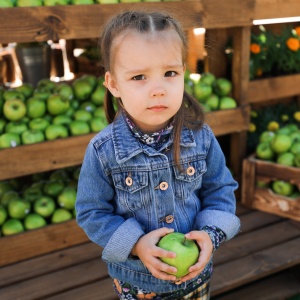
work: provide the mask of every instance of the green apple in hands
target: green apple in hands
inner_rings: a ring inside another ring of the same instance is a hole
[[[187,239],[183,233],[174,232],[169,234],[168,234],[161,238],[158,244],[158,247],[176,253],[176,257],[172,258],[160,257],[161,261],[169,265],[173,266],[177,268],[177,272],[172,274],[179,278],[183,277],[189,273],[189,268],[193,265],[198,261],[199,254],[200,252],[197,243],[193,240]]]

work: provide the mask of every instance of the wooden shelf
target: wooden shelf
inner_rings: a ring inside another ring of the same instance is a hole
[[[89,134],[76,137],[73,137],[29,145],[17,146],[19,147],[0,150],[0,159],[1,163],[0,168],[0,180],[13,178],[26,175],[77,165],[81,164],[84,156],[85,150],[89,141],[95,134]]]
[[[264,101],[272,100],[299,95],[300,95],[300,73],[295,75],[289,75],[283,76],[264,79],[259,79],[249,82],[247,97],[246,101],[249,103],[256,103]]]
[[[230,0],[230,1],[216,0],[212,1],[208,0],[193,1],[188,1],[133,3],[106,4],[84,5],[73,5],[44,7],[0,8],[1,29],[0,34],[0,43],[41,41],[65,39],[98,38],[101,26],[106,22],[108,18],[119,11],[124,11],[133,9],[138,10],[154,10],[165,11],[178,18],[186,29],[197,27],[216,28],[220,28],[251,25],[254,9],[254,0]]]

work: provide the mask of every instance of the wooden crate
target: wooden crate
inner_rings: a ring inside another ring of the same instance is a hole
[[[36,230],[28,231],[18,234],[4,237],[0,237],[0,247],[1,251],[0,260],[0,267],[32,258],[76,245],[84,243],[89,240],[83,231],[77,224],[75,220],[71,220],[58,224],[53,224]]]
[[[288,167],[274,163],[256,159],[253,155],[243,161],[242,190],[242,203],[247,206],[256,209],[273,214],[288,218],[293,220],[300,221],[300,198],[293,199],[276,194],[269,188],[263,187],[259,187],[255,184],[259,181],[268,182],[275,180],[283,180],[298,185],[300,188],[300,168],[292,167]]]

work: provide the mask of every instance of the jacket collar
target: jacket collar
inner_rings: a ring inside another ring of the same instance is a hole
[[[113,124],[112,131],[113,142],[114,146],[116,159],[118,163],[123,163],[128,160],[142,152],[146,152],[148,155],[152,155],[157,154],[157,151],[139,141],[132,133],[129,127],[126,122],[125,117],[122,112],[115,120]],[[182,131],[181,146],[186,147],[195,147],[196,145],[193,132],[189,129],[184,127]],[[172,143],[172,138],[170,138],[169,142],[162,146],[161,150],[167,147]]]

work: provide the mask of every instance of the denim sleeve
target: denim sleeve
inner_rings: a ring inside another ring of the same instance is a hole
[[[222,230],[226,236],[226,240],[230,239],[238,233],[240,229],[240,219],[235,215],[236,205],[236,201],[234,193],[238,186],[237,182],[233,179],[230,171],[226,166],[225,158],[222,150],[218,142],[211,132],[211,141],[206,159],[207,170],[203,175],[203,179],[202,186],[199,193],[199,197],[202,209],[196,218],[196,228],[200,230],[202,228],[208,225],[214,226]]]
[[[76,204],[76,217],[78,225],[85,231],[90,240],[104,248],[102,255],[102,259],[113,262],[121,262],[126,260],[130,254],[132,248],[137,241],[144,233],[138,222],[132,218],[126,220],[121,216],[115,214],[113,203],[114,193],[113,184],[103,170],[100,159],[97,152],[91,142],[87,148],[81,169],[78,185]]]

